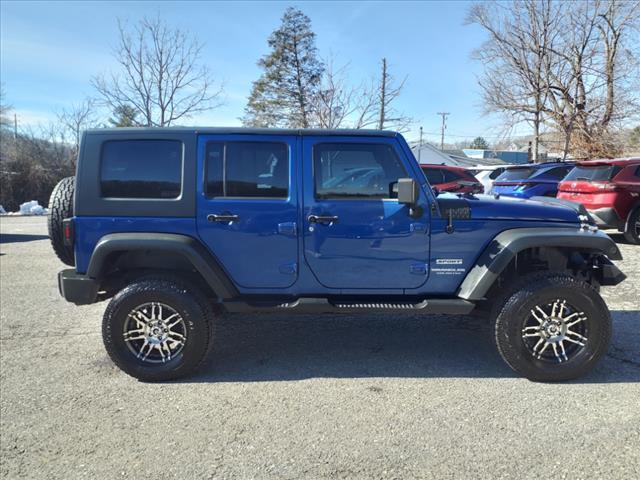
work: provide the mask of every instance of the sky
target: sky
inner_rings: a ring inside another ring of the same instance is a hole
[[[224,106],[190,119],[185,123],[206,126],[238,126],[252,84],[261,73],[256,61],[268,52],[267,37],[279,25],[282,14],[288,6],[296,6],[311,18],[319,52],[325,58],[332,57],[336,66],[348,64],[350,78],[355,83],[368,80],[379,72],[381,57],[387,57],[392,75],[399,79],[408,78],[396,108],[415,119],[413,130],[406,135],[409,140],[416,139],[421,125],[427,140],[439,143],[441,119],[437,112],[450,112],[447,122],[447,143],[483,135],[489,142],[501,134],[499,120],[482,115],[482,102],[477,80],[483,68],[471,58],[472,51],[483,43],[485,35],[479,27],[464,22],[470,3],[465,1],[395,2],[173,2],[169,1],[91,2],[17,2],[2,0],[0,4],[0,74],[7,102],[13,106],[21,126],[54,120],[55,112],[96,94],[89,83],[92,76],[117,68],[112,54],[117,41],[117,19],[133,23],[145,16],[159,15],[172,26],[188,31],[205,45],[202,59],[224,86]]]

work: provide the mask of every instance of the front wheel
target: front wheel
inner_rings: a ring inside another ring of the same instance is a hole
[[[193,373],[205,359],[211,337],[213,315],[207,300],[195,287],[177,280],[157,278],[150,278],[141,280],[128,286],[113,297],[105,312],[103,320],[103,339],[107,352],[116,365],[126,373],[142,381],[162,381],[176,379]]]
[[[631,212],[625,226],[625,230],[624,234],[625,238],[628,242],[636,245],[640,244],[640,208],[636,208],[635,210]]]
[[[611,318],[607,306],[592,286],[569,275],[556,273],[533,274],[525,278],[499,306],[495,322],[495,338],[499,353],[512,369],[531,380],[538,381],[560,381],[576,378],[589,372],[607,351],[611,337]]]

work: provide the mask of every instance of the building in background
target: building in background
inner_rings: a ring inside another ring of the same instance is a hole
[[[453,151],[449,150],[442,151],[430,144],[424,142],[421,146],[417,141],[410,144],[413,153],[420,164],[439,164],[462,167],[464,168],[475,167],[481,165],[501,165],[506,162],[497,157],[486,157],[488,158],[466,156],[464,151],[460,150]]]

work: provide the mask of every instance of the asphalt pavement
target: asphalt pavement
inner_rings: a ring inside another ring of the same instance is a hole
[[[591,374],[574,382],[555,384],[532,383],[515,375],[501,360],[489,341],[490,331],[477,318],[388,315],[361,316],[230,316],[218,322],[215,349],[205,368],[195,377],[172,383],[144,384],[122,373],[109,360],[101,343],[100,328],[105,303],[80,307],[65,302],[57,293],[56,272],[64,267],[54,255],[46,235],[45,217],[4,217],[0,219],[0,469],[1,478],[198,479],[400,478],[640,478],[640,246],[620,244],[625,259],[618,264],[629,277],[623,284],[602,290],[614,318],[614,335],[610,352]]]

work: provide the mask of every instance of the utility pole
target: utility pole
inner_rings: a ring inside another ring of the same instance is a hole
[[[17,124],[18,126],[17,119],[17,115],[18,114],[14,113],[14,128],[13,137],[15,141],[17,138]]]
[[[385,117],[385,109],[387,101],[387,94],[386,90],[387,86],[387,63],[386,58],[382,58],[382,72],[380,88],[379,95],[379,101],[380,105],[379,116],[378,129],[384,129]]]
[[[448,112],[437,112],[437,114],[442,116],[441,138],[441,151],[444,150],[444,137],[446,126],[446,117],[451,114]]]
[[[418,161],[420,164],[421,153],[423,142],[423,128],[424,127],[420,126],[419,149],[418,152]]]

